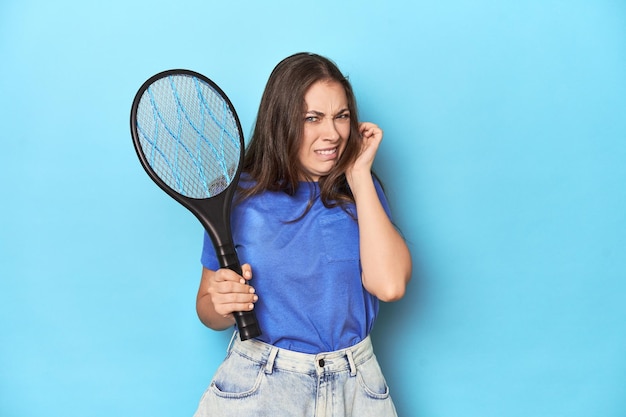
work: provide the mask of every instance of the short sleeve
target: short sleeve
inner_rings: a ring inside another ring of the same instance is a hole
[[[203,244],[201,258],[201,262],[204,267],[211,270],[215,270],[219,269],[219,263],[211,240],[207,232],[205,230],[203,240]]]

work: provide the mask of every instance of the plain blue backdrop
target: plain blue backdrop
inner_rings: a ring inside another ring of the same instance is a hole
[[[134,94],[143,81],[156,72],[177,67],[193,69],[213,78],[227,92],[240,114],[245,133],[249,134],[264,85],[275,63],[294,52],[311,51],[332,57],[353,81],[363,118],[378,123],[386,132],[375,166],[386,184],[395,219],[410,244],[416,267],[406,298],[383,306],[373,338],[401,417],[625,417],[626,408],[626,3],[622,0],[557,0],[327,1],[149,1],[3,0],[0,6],[0,180],[0,417],[191,416],[201,395],[222,358],[230,335],[205,329],[196,318],[194,302],[200,271],[201,228],[193,216],[158,189],[142,171],[131,144],[128,115]]]

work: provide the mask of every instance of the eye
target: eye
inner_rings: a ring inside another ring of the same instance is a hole
[[[344,112],[346,113],[342,113],[338,115],[337,114],[337,119],[350,119],[350,113],[348,112]]]
[[[318,117],[316,116],[306,116],[305,118],[305,122],[313,123],[314,122],[318,121]]]

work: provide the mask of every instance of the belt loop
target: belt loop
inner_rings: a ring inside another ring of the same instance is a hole
[[[235,329],[232,335],[229,343],[227,347],[227,353],[231,353],[230,352],[232,348],[232,347],[237,335],[238,335],[238,331]]]
[[[352,352],[349,348],[347,351],[346,349],[346,354],[350,368],[350,374],[352,377],[356,376],[357,372],[356,366],[354,361]]]
[[[267,362],[265,368],[265,373],[268,374],[272,374],[274,362],[278,352],[278,348],[274,346],[272,346],[269,353]]]

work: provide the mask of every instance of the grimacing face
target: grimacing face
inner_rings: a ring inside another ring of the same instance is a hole
[[[350,135],[350,112],[344,87],[338,82],[325,80],[314,83],[307,91],[304,97],[306,108],[306,112],[303,119],[304,126],[302,139],[298,155],[299,161],[304,171],[313,181],[318,181],[321,176],[328,174],[335,165],[344,150],[346,142]]]

